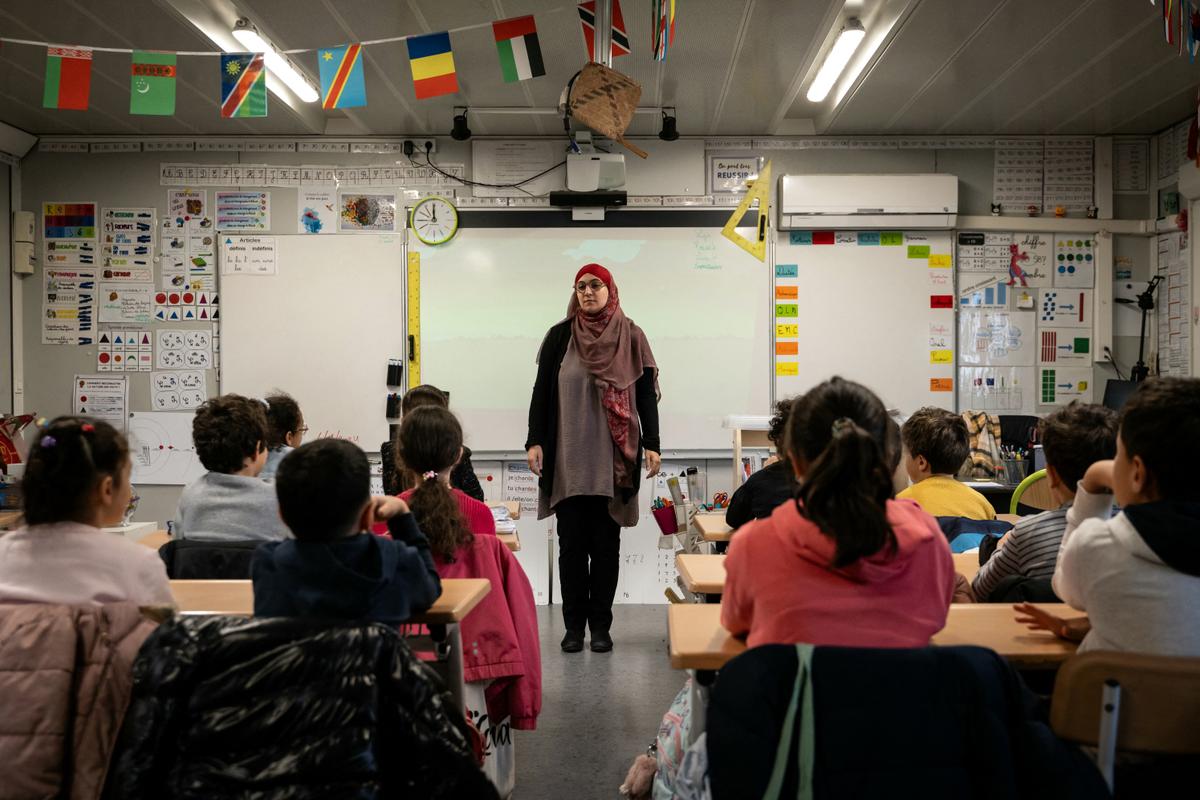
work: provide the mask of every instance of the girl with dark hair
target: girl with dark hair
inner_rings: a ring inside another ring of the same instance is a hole
[[[417,523],[429,540],[437,571],[442,578],[483,578],[491,581],[492,590],[461,624],[463,641],[473,643],[464,653],[465,703],[469,715],[491,744],[483,769],[504,798],[512,793],[515,774],[511,729],[533,730],[541,707],[541,665],[536,610],[532,589],[521,565],[496,535],[492,514],[484,504],[451,487],[449,474],[461,456],[463,432],[457,418],[442,405],[416,407],[405,414],[397,438],[397,454],[416,475],[417,486],[399,495],[409,505]]]
[[[912,501],[894,499],[892,476],[895,458],[895,433],[883,404],[869,389],[834,376],[795,401],[784,432],[785,451],[801,485],[795,500],[779,506],[769,518],[748,523],[732,538],[725,564],[727,575],[722,603],[722,624],[733,634],[746,636],[749,645],[805,642],[820,645],[879,647],[921,647],[944,625],[954,589],[955,573],[949,547],[935,520]]]
[[[32,444],[22,485],[25,526],[0,538],[0,602],[14,603],[93,604],[128,601],[144,605],[174,604],[165,569],[156,551],[99,529],[120,524],[132,496],[130,453],[124,436],[105,422],[83,417],[65,416],[54,419],[40,431]]]
[[[273,480],[280,463],[285,456],[301,444],[308,430],[298,402],[288,394],[277,391],[265,397],[267,426],[267,446],[268,452],[266,462],[259,476],[264,482]]]
[[[395,455],[395,444],[391,441],[383,443],[380,449],[385,493],[396,494],[416,486],[415,474]],[[484,492],[471,463],[471,450],[464,446],[459,460],[452,469],[450,475],[450,486],[479,501],[484,501]],[[415,409],[424,406],[449,407],[449,398],[446,393],[431,385],[423,384],[406,391],[401,403],[401,415],[405,416]]]

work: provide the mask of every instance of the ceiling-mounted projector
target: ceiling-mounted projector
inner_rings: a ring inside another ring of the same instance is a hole
[[[595,152],[569,153],[566,158],[567,190],[576,192],[609,191],[623,189],[625,184],[625,166],[623,154]]]

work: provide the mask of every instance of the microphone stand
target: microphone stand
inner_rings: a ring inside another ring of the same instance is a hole
[[[1149,369],[1144,360],[1144,352],[1146,340],[1146,328],[1148,313],[1155,308],[1154,295],[1157,287],[1165,278],[1160,275],[1156,275],[1149,281],[1145,290],[1137,296],[1136,304],[1141,311],[1141,318],[1138,359],[1130,374],[1131,381],[1142,382],[1149,376]],[[1134,301],[1118,298],[1117,302],[1132,305]]]

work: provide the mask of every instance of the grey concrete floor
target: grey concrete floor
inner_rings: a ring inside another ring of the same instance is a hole
[[[538,607],[543,669],[543,705],[536,732],[515,731],[515,799],[520,800],[613,800],[631,762],[653,741],[665,710],[685,681],[686,673],[670,668],[667,639],[667,605],[616,605],[612,633],[615,644],[613,652],[564,654],[558,645],[564,632],[560,605]]]

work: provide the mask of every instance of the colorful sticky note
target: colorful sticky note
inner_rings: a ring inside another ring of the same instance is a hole
[[[798,299],[798,286],[792,285],[781,285],[776,287],[775,292],[776,299],[785,300],[794,299]]]
[[[953,363],[953,351],[948,349],[930,350],[930,364],[948,364]]]
[[[794,356],[798,355],[798,341],[782,341],[776,342],[775,351],[777,356]]]
[[[952,259],[950,254],[931,254],[928,259],[928,266],[931,268],[950,268],[952,265]]]
[[[930,255],[930,245],[908,245],[907,257],[910,259],[914,259],[918,258],[923,259],[928,259]]]
[[[776,304],[776,317],[783,318],[796,318],[798,315],[798,305],[793,303],[791,304]]]
[[[775,270],[776,278],[794,278],[798,277],[798,265],[794,264],[777,264]]]
[[[835,233],[832,231],[812,231],[812,243],[815,245],[831,245],[835,244]]]
[[[899,246],[903,245],[903,232],[885,231],[880,233],[880,242],[882,246]]]
[[[776,376],[798,376],[798,362],[792,361],[776,361]]]
[[[785,323],[776,325],[776,338],[794,338],[798,336],[798,324],[791,324]]]
[[[953,378],[930,378],[930,392],[953,392]]]
[[[789,241],[791,245],[809,245],[813,244],[812,231],[791,231],[789,237]]]
[[[953,295],[931,295],[930,300],[930,309],[949,309],[953,308]]]
[[[861,246],[869,246],[880,245],[881,241],[881,234],[878,232],[859,232],[857,235],[857,244]]]

